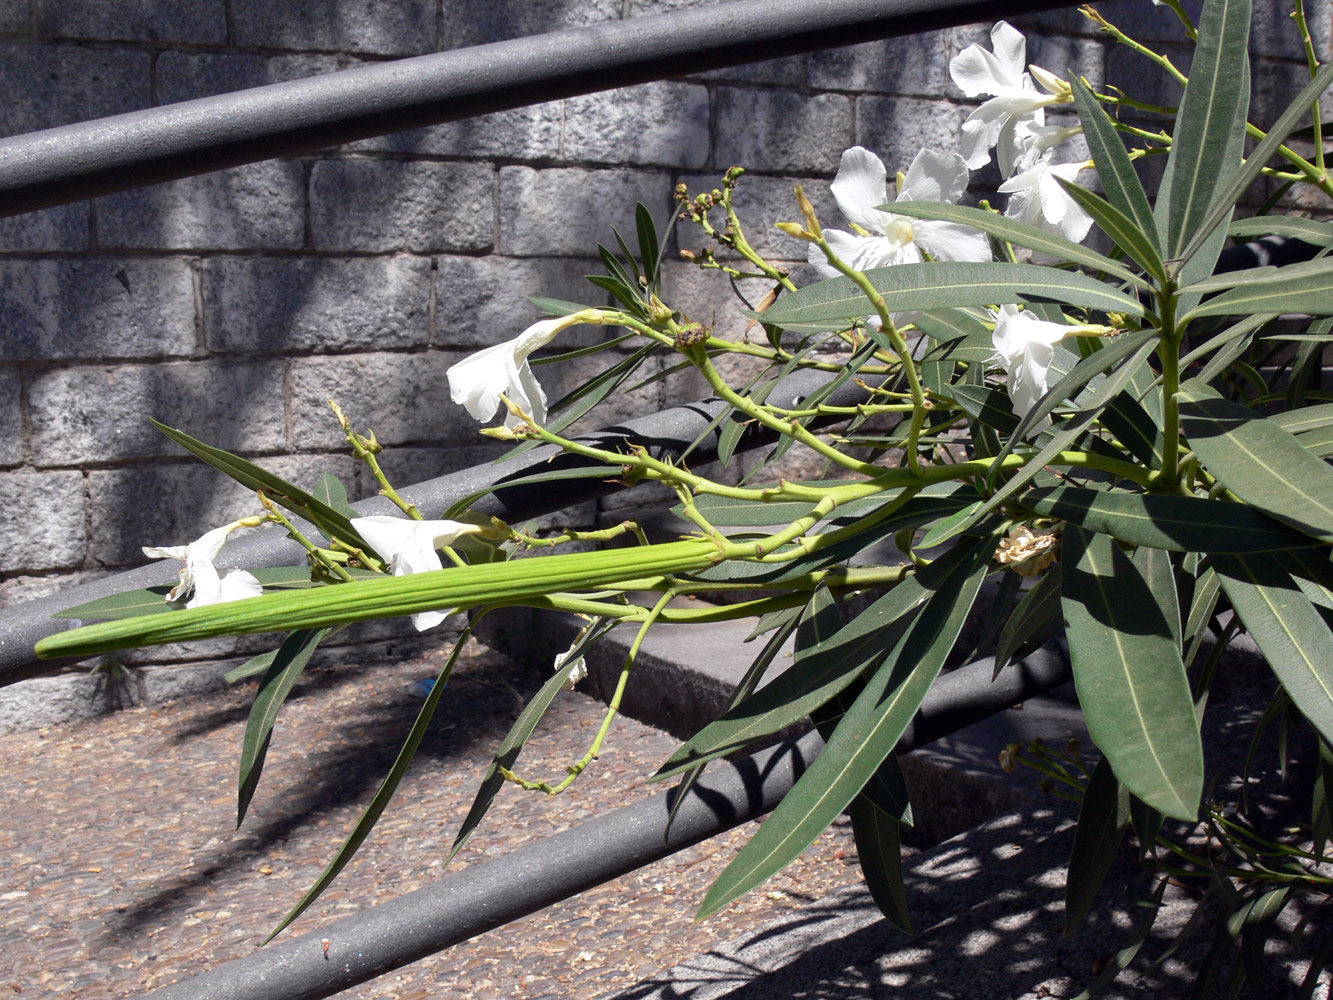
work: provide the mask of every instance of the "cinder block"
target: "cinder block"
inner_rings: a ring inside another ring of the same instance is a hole
[[[441,35],[439,49],[445,50],[544,33],[560,29],[590,25],[620,19],[622,0],[490,0],[484,16],[479,16],[475,0],[442,0]]]
[[[452,156],[472,158],[501,157],[507,160],[553,160],[560,156],[564,104],[560,100],[496,113],[420,129],[394,133],[361,141],[347,146],[349,150]]]
[[[255,494],[220,472],[192,458],[182,462],[163,462],[89,473],[89,485],[93,558],[103,566],[139,565],[146,560],[141,547],[187,544],[210,530],[239,518],[263,512]],[[352,496],[356,495],[360,466],[350,454],[279,456],[255,459],[257,465],[307,490],[313,490],[324,471],[332,472],[342,480]],[[151,519],[144,516],[146,498],[150,498]]]
[[[404,255],[339,260],[326,258],[209,258],[203,268],[204,331],[209,350],[226,352],[294,352],[400,348],[425,344],[429,338],[430,261]]]
[[[795,186],[800,183],[814,207],[822,225],[845,229],[845,223],[829,190],[829,181],[823,178],[773,177],[747,173],[741,177],[733,194],[733,201],[745,238],[756,251],[773,261],[805,261],[808,244],[787,235],[775,228],[776,223],[784,221],[801,221],[801,216],[794,192]],[[697,252],[710,245],[706,235],[689,220],[677,222],[676,241],[680,248]],[[718,188],[720,181],[718,176],[697,175],[681,178],[687,184],[691,196]],[[725,225],[725,217],[721,209],[715,209],[710,217],[715,228],[721,230]],[[711,244],[718,257],[734,257],[733,253]]]
[[[1119,45],[1112,45],[1107,52],[1106,79],[1123,88],[1128,96],[1141,102],[1162,106],[1177,106],[1182,98],[1184,88],[1156,64],[1138,53]],[[1193,48],[1188,46],[1164,47],[1174,65],[1188,76]],[[1139,121],[1151,121],[1155,127],[1162,127],[1162,119],[1158,116],[1136,113],[1130,116],[1128,108],[1125,114]]]
[[[307,0],[299,4],[275,4],[261,0],[232,0],[231,13],[234,45],[336,52],[363,52],[384,55],[411,55],[434,51],[436,36],[436,0],[405,0],[388,4],[370,0]]]
[[[1136,0],[1105,0],[1096,4],[1097,11],[1108,21],[1138,41],[1152,44],[1166,42],[1180,43],[1186,40],[1184,29],[1176,14],[1169,7],[1141,3]],[[1068,11],[1070,29],[1090,34],[1098,30],[1093,21]],[[1202,0],[1184,0],[1183,5],[1197,26],[1202,9]],[[1267,5],[1278,6],[1279,0],[1257,0],[1253,7],[1256,27],[1261,17],[1260,11]],[[1282,3],[1283,8],[1289,8],[1288,4]]]
[[[158,56],[155,66],[157,99],[160,104],[167,104],[314,76],[362,64],[349,55],[321,55],[302,53],[269,56],[250,53],[226,53],[167,51]]]
[[[139,703],[139,693],[133,677],[114,669],[105,659],[106,669],[47,677],[37,677],[0,690],[0,733],[21,731],[78,719],[92,718]]]
[[[84,203],[75,203],[9,217],[0,218],[0,253],[14,251],[76,251],[89,249],[89,206]]]
[[[21,379],[17,371],[0,371],[0,465],[12,465],[20,463],[23,459],[23,433],[21,403]]]
[[[78,367],[55,371],[34,380],[29,393],[33,462],[41,467],[180,454],[180,449],[148,422],[150,416],[227,450],[252,452],[275,451],[285,447],[281,362],[188,362],[110,367]]]
[[[1042,35],[1033,35],[1028,38],[1027,53],[1029,64],[1034,64],[1048,70],[1063,79],[1072,71],[1089,80],[1094,88],[1100,88],[1105,81],[1106,51],[1102,39],[1075,37],[1057,37]]]
[[[0,259],[0,328],[6,332],[0,340],[0,360],[157,357],[192,353],[196,345],[193,279],[186,261],[178,259],[79,258],[52,260]]]
[[[31,37],[33,28],[31,4],[31,0],[0,0],[0,37]]]
[[[788,90],[719,87],[716,94],[716,142],[714,152],[714,165],[723,170],[735,165],[766,172],[826,172],[834,170],[842,150],[851,144],[853,132],[852,103],[846,96],[825,93],[811,96]]]
[[[450,447],[406,446],[387,447],[377,456],[381,467],[391,484],[410,500],[413,496],[410,486],[496,460],[506,453],[512,445],[478,437],[475,444]],[[362,475],[360,493],[361,497],[370,497],[378,493],[378,486],[370,474]],[[424,504],[421,509],[426,518],[436,518],[444,512]]]
[[[811,86],[817,89],[850,92],[875,92],[936,97],[943,93],[948,84],[949,38],[947,31],[935,31],[852,46],[818,51],[810,54],[809,73]]]
[[[7,533],[6,544],[0,552],[0,572],[10,573],[21,570],[43,570],[74,567],[83,562],[87,540],[83,475],[78,472],[11,472],[0,473],[0,509],[5,510],[7,521],[14,529]]]
[[[271,160],[106,196],[94,201],[99,245],[107,249],[221,249],[300,248],[304,240],[305,168],[297,161]]]
[[[856,143],[873,151],[882,159],[891,178],[897,171],[905,171],[920,150],[930,148],[943,152],[957,151],[961,122],[969,111],[940,101],[930,101],[912,98],[864,97],[857,101]]]
[[[462,353],[429,351],[398,354],[367,354],[293,361],[288,382],[291,446],[306,449],[335,450],[346,445],[339,427],[327,417],[329,398],[337,401],[359,430],[373,429],[382,444],[472,444],[480,441],[478,426],[461,406],[451,403],[445,370],[463,357]]]
[[[152,0],[121,0],[113,4],[95,0],[36,0],[38,36],[45,38],[75,38],[101,41],[120,40],[158,42],[220,44],[226,41],[226,15],[223,0],[194,0],[190,3],[165,4]]]
[[[700,74],[701,79],[718,82],[754,84],[798,88],[805,85],[807,78],[808,55],[796,55],[717,69]]]
[[[509,258],[492,255],[484,257],[438,257],[436,281],[436,347],[485,347],[511,338],[542,316],[528,300],[530,296],[541,296],[596,306],[609,304],[609,294],[586,280],[587,275],[605,273],[601,261],[563,258]],[[596,343],[608,336],[608,328],[581,326],[561,333],[555,346],[569,348]]]
[[[660,220],[671,207],[671,179],[668,174],[646,171],[553,169],[540,171],[521,166],[507,166],[500,170],[500,234],[498,245],[500,253],[517,256],[561,255],[586,256],[600,244],[614,245],[613,226],[629,239],[635,228],[634,220],[635,202],[643,202]]]
[[[565,103],[565,160],[662,165],[698,169],[707,164],[709,149],[709,97],[705,86],[668,81],[657,82],[568,99]]]
[[[357,160],[322,160],[312,167],[310,185],[312,235],[317,249],[368,251],[403,250],[430,252],[449,250],[484,250],[492,246],[494,226],[494,178],[490,167],[478,164]]]
[[[69,46],[39,46],[28,44],[4,44],[0,46],[0,92],[6,96],[0,104],[0,135],[9,136],[140,109],[151,105],[149,53],[114,49],[91,49]]]
[[[1262,128],[1267,128],[1286,110],[1290,103],[1310,81],[1307,66],[1263,60],[1255,60],[1252,65],[1252,90],[1248,119]],[[1333,112],[1333,95],[1326,90],[1320,99],[1322,122],[1327,122]],[[1313,154],[1313,143],[1306,139],[1309,154]],[[1302,124],[1308,127],[1310,119],[1307,113]]]

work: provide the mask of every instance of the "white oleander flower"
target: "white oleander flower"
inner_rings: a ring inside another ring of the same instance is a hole
[[[374,515],[351,519],[351,525],[380,556],[388,561],[391,574],[397,576],[440,570],[443,565],[437,550],[439,546],[452,544],[465,535],[477,533],[482,529],[477,525],[449,520],[413,520],[387,515]],[[440,624],[452,612],[451,610],[419,612],[411,616],[415,628],[421,632]]]
[[[1077,244],[1085,239],[1093,222],[1092,217],[1059,184],[1057,178],[1072,183],[1080,172],[1090,167],[1089,162],[1052,164],[1053,151],[1047,150],[1029,167],[1001,184],[997,190],[1010,196],[1003,215],[1055,232]]]
[[[175,559],[182,561],[184,565],[179,574],[179,583],[167,594],[166,601],[172,601],[190,595],[185,607],[190,608],[234,601],[261,595],[263,586],[252,574],[244,570],[233,570],[221,579],[214,564],[230,533],[242,527],[253,526],[253,519],[244,519],[212,530],[186,546],[142,547],[143,553],[150,558]]]
[[[1015,412],[1020,418],[1025,417],[1047,391],[1048,371],[1054,359],[1054,345],[1067,336],[1079,332],[1081,328],[1041,320],[1027,312],[1020,311],[1017,305],[1005,304],[992,314],[996,324],[992,337],[997,360],[1004,368],[1007,389]],[[1029,430],[1029,434],[1048,423],[1049,419]]]
[[[544,423],[546,416],[546,395],[529,366],[528,355],[545,346],[562,330],[583,323],[597,323],[601,317],[597,310],[587,310],[574,314],[540,321],[531,325],[514,339],[481,350],[450,367],[446,372],[453,402],[463,405],[474,419],[484,422],[489,421],[500,407],[502,395],[518,406],[538,424]],[[512,413],[506,413],[505,427],[517,427],[522,421]]]
[[[588,676],[588,668],[585,657],[579,656],[574,662],[574,666],[562,685],[563,690],[573,691],[577,685]],[[555,657],[553,667],[554,672],[558,672],[564,668],[575,648],[582,639],[584,633],[580,632],[569,649]]]
[[[895,214],[880,207],[890,202],[887,192],[887,171],[879,157],[859,145],[845,151],[831,189],[841,211],[861,234],[826,229],[823,234],[836,254],[859,271],[898,264],[922,262],[924,249],[940,260],[961,261],[990,261],[991,253],[987,238],[980,232],[957,223],[915,219]],[[959,154],[922,150],[917,154],[899,186],[896,200],[956,203],[966,191],[969,174]],[[823,277],[836,277],[840,272],[831,266],[817,246],[810,246],[808,260]]]
[[[989,158],[989,149],[995,148],[1002,176],[1009,177],[1017,166],[1023,151],[1025,137],[1035,129],[1044,127],[1044,108],[1051,104],[1071,102],[1071,86],[1052,73],[1037,66],[1026,67],[1026,41],[1023,35],[1006,22],[998,21],[991,31],[992,51],[988,51],[973,43],[950,61],[950,74],[954,82],[967,97],[992,96],[967,118],[962,127],[961,147],[968,167],[974,169],[983,166]],[[1033,81],[1034,75],[1048,93],[1040,93]]]

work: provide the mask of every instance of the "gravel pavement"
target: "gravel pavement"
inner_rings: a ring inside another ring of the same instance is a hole
[[[236,766],[254,682],[219,693],[44,729],[0,736],[0,802],[0,995],[89,999],[131,997],[251,952],[322,871],[386,772],[422,701],[416,682],[437,673],[444,652],[403,664],[327,667],[302,678],[278,722],[261,783],[243,827],[235,830]],[[692,916],[708,885],[753,833],[753,823],[341,995],[360,998],[513,997],[596,997],[659,973],[860,879],[849,828],[828,831],[788,870],[704,924]],[[543,677],[474,642],[466,650],[416,761],[378,827],[337,881],[288,933],[309,932],[356,909],[403,894],[442,877],[448,849],[496,745]],[[601,757],[568,792],[554,799],[507,785],[456,866],[483,861],[653,791],[644,780],[676,746],[671,736],[620,717]],[[574,692],[558,699],[518,764],[523,777],[555,780],[585,751],[605,711],[600,703]]]

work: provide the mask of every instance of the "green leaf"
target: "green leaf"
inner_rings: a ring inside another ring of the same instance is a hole
[[[1086,210],[1098,227],[1142,267],[1160,281],[1166,281],[1166,269],[1150,237],[1140,230],[1134,220],[1125,215],[1113,205],[1090,191],[1071,181],[1056,177],[1056,181],[1069,196]]]
[[[201,460],[227,474],[247,489],[264,492],[288,509],[312,522],[328,535],[333,535],[355,546],[370,549],[368,545],[352,527],[347,516],[296,486],[250,462],[222,449],[208,445],[183,432],[152,419],[152,424],[173,441]]]
[[[1210,390],[1191,379],[1179,392],[1182,431],[1206,468],[1229,489],[1247,503],[1306,534],[1323,541],[1333,541],[1333,469],[1307,451],[1293,435],[1239,403],[1215,397]]]
[[[1108,534],[1130,544],[1174,551],[1231,552],[1268,551],[1313,546],[1314,540],[1290,529],[1246,505],[1197,497],[1060,487],[1033,489],[1023,495],[1022,502],[1037,513],[1073,522],[1091,531]]]
[[[701,919],[774,875],[804,850],[850,803],[892,751],[937,675],[971,608],[994,550],[995,538],[986,536],[959,546],[920,572],[932,594],[882,666],[869,680],[820,755],[741,852],[714,882],[700,908]]]
[[[1060,576],[1058,572],[1045,572],[1024,595],[1001,631],[995,656],[993,676],[997,676],[1022,646],[1034,643],[1040,645],[1056,634],[1062,624],[1060,601]]]
[[[1228,234],[1237,239],[1246,240],[1271,236],[1279,236],[1299,239],[1317,245],[1327,245],[1333,242],[1333,223],[1322,222],[1297,216],[1258,216],[1232,221],[1228,228]]]
[[[1113,123],[1105,111],[1076,74],[1070,73],[1070,80],[1081,125],[1107,199],[1121,215],[1130,220],[1138,233],[1147,239],[1152,251],[1147,260],[1135,259],[1147,270],[1158,273],[1148,262],[1154,258],[1159,266],[1161,262],[1157,249],[1161,244],[1151,206],[1130,158]]]
[[[1326,64],[1320,69],[1297,97],[1291,102],[1224,189],[1219,194],[1181,255],[1182,259],[1189,259],[1223,220],[1229,217],[1235,204],[1259,175],[1260,171],[1271,159],[1299,121],[1307,115],[1333,80],[1333,64]]]
[[[1241,941],[1241,960],[1248,982],[1257,991],[1261,989],[1264,982],[1263,971],[1263,955],[1265,946],[1272,935],[1274,922],[1290,900],[1293,889],[1291,885],[1271,890],[1248,903],[1241,911],[1232,917],[1238,922]]]
[[[1333,633],[1277,555],[1214,555],[1212,565],[1221,579],[1223,590],[1294,704],[1326,740],[1333,738],[1333,667],[1327,654],[1333,647]]]
[[[1182,648],[1182,621],[1179,595],[1177,590],[1175,566],[1171,555],[1164,549],[1142,546],[1133,553],[1132,562],[1139,571],[1150,592],[1156,601],[1160,614],[1170,630],[1171,638],[1177,649]]]
[[[652,778],[656,781],[668,778],[696,765],[738,750],[765,736],[783,730],[827,702],[881,662],[930,593],[917,574],[906,578],[849,623],[843,623],[835,603],[821,604],[801,623],[793,665],[765,686],[744,699],[685,742]]]
[[[333,881],[351,859],[372,830],[397,789],[425,735],[462,649],[481,614],[465,627],[420,709],[412,727],[393,765],[346,840],[315,883],[263,942],[267,944],[309,907]]]
[[[1129,817],[1129,794],[1116,778],[1108,761],[1103,757],[1092,771],[1083,796],[1068,869],[1065,893],[1065,936],[1069,937],[1084,920],[1119,851]]]
[[[955,399],[972,420],[983,423],[1005,434],[1012,434],[1019,424],[1019,418],[1014,414],[1008,394],[1005,390],[987,386],[955,384],[949,388],[947,395]]]
[[[445,863],[450,864],[472,836],[505,782],[501,769],[512,770],[522,750],[541,719],[564,687],[586,651],[615,626],[615,621],[598,617],[574,644],[564,662],[531,698],[498,746],[467,814],[455,838]]]
[[[729,696],[727,710],[733,709],[751,695],[786,642],[798,626],[804,612],[817,613],[816,602],[821,601],[821,595],[829,595],[827,588],[820,588],[804,608],[790,608],[773,614],[784,616]],[[675,791],[668,815],[667,826],[664,836],[668,836],[677,813],[704,772],[707,762],[702,762],[685,771]]]
[[[1120,781],[1144,802],[1167,815],[1187,821],[1195,820],[1203,784],[1202,748],[1193,703],[1180,651],[1149,587],[1130,560],[1109,536],[1091,533],[1071,524],[1065,529],[1061,567],[1062,602],[1076,689],[1093,740],[1106,756]]]
[[[1276,268],[1259,268],[1228,275],[1235,284],[1236,274],[1245,275],[1245,282],[1191,309],[1181,320],[1182,325],[1202,317],[1218,315],[1285,313],[1333,314],[1333,258],[1325,258]],[[1199,289],[1193,284],[1182,290],[1182,294],[1207,291],[1204,281]]]
[[[1147,939],[1160,911],[1165,890],[1170,880],[1162,876],[1158,881],[1152,895],[1146,898],[1139,897],[1136,892],[1133,896],[1134,905],[1143,912],[1143,917],[1132,939],[1109,960],[1085,990],[1073,1000],[1087,1000],[1103,991],[1132,962]]]
[[[273,654],[267,670],[261,681],[250,711],[242,743],[238,780],[237,828],[241,825],[258,784],[279,710],[318,646],[331,629],[296,630],[290,634]]]
[[[584,304],[559,299],[537,296],[529,296],[529,301],[541,312],[551,316],[562,317],[591,308]]]
[[[638,202],[635,209],[636,229],[644,271],[651,284],[655,284],[658,278],[660,247],[655,225],[651,213],[642,203]]]
[[[1328,743],[1320,738],[1318,745],[1320,757],[1312,790],[1311,823],[1312,853],[1321,856],[1333,830],[1333,811],[1330,807],[1330,803],[1333,799],[1333,750]]]
[[[873,285],[884,297],[890,311],[918,310],[954,306],[995,305],[1047,299],[1140,317],[1144,310],[1137,300],[1081,273],[1028,264],[992,263],[929,262],[880,268],[865,273]],[[868,300],[850,278],[842,276],[804,287],[778,302],[762,315],[764,321],[789,330],[818,332],[849,323],[871,312]]]
[[[312,494],[316,499],[330,508],[340,513],[349,520],[361,516],[348,502],[348,495],[344,485],[333,473],[325,472],[321,477]]]
[[[1182,251],[1201,230],[1217,191],[1231,180],[1239,166],[1241,136],[1248,111],[1249,89],[1248,46],[1251,12],[1251,0],[1212,0],[1205,6],[1198,25],[1198,38],[1191,65],[1190,77],[1176,120],[1170,154],[1158,197],[1155,218],[1165,238],[1165,258],[1183,258]]]
[[[907,908],[903,877],[899,823],[895,818],[881,810],[866,795],[858,795],[852,802],[849,810],[854,838],[862,871],[872,898],[883,915],[895,926],[909,934],[914,933]]]
[[[951,222],[969,226],[1002,240],[1103,272],[1116,278],[1146,289],[1148,284],[1117,261],[1080,244],[1072,242],[1045,229],[987,210],[939,202],[895,202],[882,208],[897,215]]]

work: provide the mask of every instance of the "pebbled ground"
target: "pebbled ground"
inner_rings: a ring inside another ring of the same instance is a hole
[[[422,701],[415,681],[436,674],[444,652],[409,663],[325,668],[302,679],[278,722],[260,787],[242,829],[235,830],[236,768],[253,682],[216,694],[0,738],[0,1000],[7,996],[95,999],[134,996],[252,951],[322,871],[391,763]],[[589,998],[627,987],[860,879],[849,828],[837,827],[823,835],[789,870],[704,924],[692,916],[707,887],[757,826],[751,824],[341,995],[354,998],[535,997],[553,995]],[[295,934],[311,931],[358,908],[408,892],[444,875],[443,860],[497,743],[542,677],[475,643],[467,648],[416,763],[374,833],[331,889],[292,927]],[[650,792],[645,779],[676,745],[668,735],[620,717],[601,757],[567,793],[555,799],[507,786],[456,865],[476,863]],[[559,698],[519,763],[523,776],[556,779],[583,754],[603,716],[604,706],[576,692]]]

